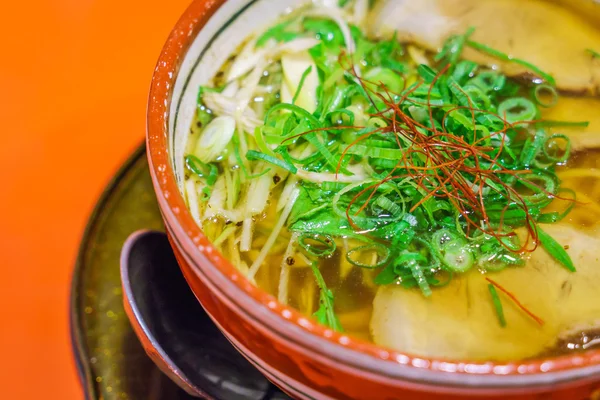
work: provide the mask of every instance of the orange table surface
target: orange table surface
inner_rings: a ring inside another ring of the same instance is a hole
[[[29,1],[3,1],[0,13],[0,208],[2,214],[0,225],[0,359],[0,397],[4,399],[81,399],[83,395],[77,377],[72,354],[68,328],[68,304],[70,280],[78,246],[85,224],[95,202],[112,175],[144,137],[146,100],[152,72],[161,48],[171,28],[190,0],[33,0]]]

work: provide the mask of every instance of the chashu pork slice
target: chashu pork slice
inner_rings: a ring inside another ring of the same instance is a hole
[[[600,31],[588,21],[566,7],[543,0],[381,0],[374,9],[371,18],[374,34],[380,36],[390,36],[396,31],[400,40],[417,43],[436,52],[450,35],[464,33],[470,26],[475,28],[472,39],[512,56],[529,62],[554,76],[559,88],[566,91],[598,93],[600,88],[600,59],[594,59],[585,49],[600,51]],[[529,71],[518,64],[498,60],[467,47],[462,56],[482,64],[496,66],[509,76],[528,75]]]
[[[568,246],[568,252],[577,268],[577,273],[570,272],[560,265],[541,248],[533,252],[524,267],[510,268],[488,276],[508,290],[528,309],[545,322],[541,326],[519,308],[505,295],[498,290],[508,326],[501,328],[493,305],[485,276],[476,271],[454,278],[446,287],[434,289],[433,295],[427,299],[417,290],[404,289],[398,286],[389,286],[380,288],[374,300],[374,310],[371,322],[371,332],[375,343],[414,355],[449,359],[506,361],[520,359],[537,355],[552,347],[560,336],[578,329],[590,329],[600,326],[600,239],[568,225],[544,225],[544,230],[562,244]]]

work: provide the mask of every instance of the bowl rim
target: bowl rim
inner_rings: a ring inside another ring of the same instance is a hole
[[[303,347],[306,351],[346,363],[347,367],[395,380],[422,382],[447,386],[491,388],[496,387],[510,387],[519,388],[562,383],[571,383],[576,380],[589,379],[600,372],[600,349],[566,355],[511,362],[490,362],[449,360],[411,355],[380,346],[336,332],[309,319],[292,308],[278,302],[275,297],[252,284],[227,260],[211,244],[193,219],[179,190],[169,155],[168,144],[169,136],[168,129],[169,113],[173,88],[181,64],[190,45],[211,17],[227,0],[193,0],[172,30],[161,52],[152,78],[147,111],[147,154],[152,178],[159,205],[172,239],[177,243],[195,272],[202,279],[218,281],[214,287],[259,324],[281,339]],[[274,325],[265,323],[265,319],[278,323]],[[210,265],[209,270],[203,269],[204,264]]]

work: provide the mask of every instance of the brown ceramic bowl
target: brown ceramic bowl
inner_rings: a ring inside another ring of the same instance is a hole
[[[273,21],[289,6],[297,4],[297,0],[195,0],[176,24],[160,56],[152,82],[148,111],[148,156],[156,194],[172,245],[187,281],[206,311],[235,347],[270,379],[293,397],[304,399],[453,399],[493,397],[507,399],[590,399],[600,387],[600,350],[554,358],[503,363],[429,359],[401,353],[334,332],[280,303],[272,296],[253,285],[213,247],[196,224],[186,208],[176,177],[183,165],[173,160],[181,160],[183,155],[178,139],[189,130],[199,84],[207,82],[229,55],[245,37],[257,28]],[[587,12],[596,10],[589,0],[574,0],[574,5]]]

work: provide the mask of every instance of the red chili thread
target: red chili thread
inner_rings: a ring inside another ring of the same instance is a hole
[[[514,295],[499,284],[486,276],[486,280],[504,293],[520,308],[527,314],[536,322],[541,326],[544,326],[544,321],[526,308]]]

